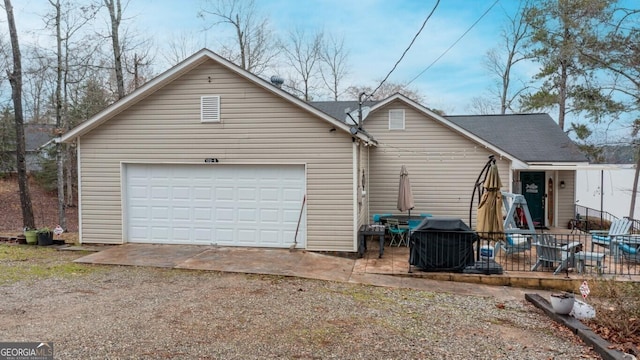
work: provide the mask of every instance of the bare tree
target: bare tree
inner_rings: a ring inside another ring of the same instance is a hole
[[[55,107],[56,129],[62,129],[63,105],[62,93],[63,83],[63,63],[61,19],[62,13],[60,0],[49,0],[49,2],[54,8],[54,23],[56,35],[56,76]],[[58,225],[64,229],[67,229],[65,212],[64,179],[64,163],[62,143],[58,142],[56,145],[56,163],[57,172],[56,176],[57,182],[58,216]]]
[[[321,52],[323,37],[323,33],[319,32],[311,36],[311,38],[307,38],[305,31],[300,29],[295,30],[290,32],[287,44],[281,44],[281,47],[285,62],[293,69],[294,75],[289,81],[288,87],[297,90],[296,92],[301,94],[304,101],[311,101],[312,93],[317,88],[316,79],[319,72],[318,63],[321,58]]]
[[[162,56],[171,66],[175,65],[184,60],[199,49],[195,34],[187,32],[181,32],[173,35],[167,40],[167,46],[168,48]]]
[[[481,115],[486,115],[495,114],[499,112],[499,107],[497,102],[492,101],[492,97],[485,95],[473,97],[470,104],[467,107],[467,111],[474,114]]]
[[[517,90],[513,92],[512,85],[512,71],[514,66],[523,61],[532,58],[524,50],[524,46],[531,36],[528,23],[524,20],[523,16],[529,7],[529,1],[523,1],[515,14],[512,16],[507,15],[507,22],[501,30],[500,37],[501,44],[496,48],[491,49],[487,52],[485,66],[496,80],[496,88],[492,91],[499,100],[500,106],[500,114],[506,114],[507,110],[514,111],[512,107],[514,101],[526,88],[525,84]]]
[[[78,77],[78,73],[70,76],[73,67],[79,69],[81,74],[84,70],[80,67],[90,67],[89,61],[81,61],[79,65],[71,64],[70,53],[79,55],[83,52],[78,49],[71,49],[71,38],[77,34],[81,28],[94,18],[98,10],[98,6],[88,5],[80,5],[76,2],[53,0],[48,1],[53,8],[52,12],[44,17],[48,27],[53,28],[56,41],[55,58],[55,91],[53,97],[56,131],[59,135],[70,127],[69,126],[66,114],[68,102],[68,89],[73,77]],[[65,145],[61,143],[56,143],[56,167],[57,171],[56,178],[58,197],[58,223],[63,229],[67,229],[65,212],[66,204],[70,203],[69,196],[65,197],[65,178],[64,174],[65,162]],[[70,192],[71,185],[67,183],[67,191]],[[67,154],[72,159],[74,154]],[[85,44],[82,48],[89,48]],[[91,55],[96,52],[90,51]]]
[[[259,76],[266,70],[277,55],[276,40],[269,27],[268,19],[259,15],[253,0],[206,0],[205,6],[199,11],[198,16],[204,20],[209,16],[213,16],[216,21],[205,27],[207,31],[217,25],[224,24],[231,25],[235,33],[235,45],[223,45],[220,54],[244,69]]]
[[[32,229],[36,227],[33,212],[29,189],[25,157],[26,150],[25,148],[24,125],[22,103],[22,74],[21,55],[19,45],[18,36],[13,13],[13,8],[10,0],[4,0],[5,10],[7,16],[12,53],[13,63],[13,71],[8,71],[8,75],[12,90],[12,98],[15,112],[14,119],[16,126],[16,161],[23,221],[23,227]]]
[[[331,94],[334,101],[338,101],[340,95],[344,92],[340,86],[342,79],[349,73],[347,61],[348,57],[348,52],[344,46],[344,38],[337,38],[333,36],[329,36],[323,43],[320,53],[320,57],[322,61],[322,65],[320,68],[320,74],[325,85]]]
[[[122,19],[122,8],[120,0],[104,0],[104,3],[108,10],[110,18],[110,27],[109,36],[111,39],[112,48],[114,60],[113,66],[115,73],[117,88],[117,93],[118,99],[123,98],[125,95],[124,76],[123,69],[122,55],[119,32]]]
[[[403,83],[395,83],[386,81],[376,92],[373,96],[368,97],[367,99],[377,101],[382,100],[397,93],[399,93],[419,103],[424,102],[424,96],[417,90],[408,87]],[[358,99],[361,93],[371,94],[373,88],[369,86],[351,86],[346,89],[345,93],[349,99]]]

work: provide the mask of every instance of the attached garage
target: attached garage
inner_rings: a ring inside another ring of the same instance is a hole
[[[123,204],[125,224],[124,242],[176,244],[215,244],[223,246],[247,246],[285,248],[291,246],[296,239],[299,247],[304,247],[306,236],[306,216],[302,205],[306,186],[304,165],[248,165],[216,164],[123,164]]]

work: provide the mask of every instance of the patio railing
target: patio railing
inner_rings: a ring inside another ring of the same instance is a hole
[[[563,233],[509,234],[434,231],[432,232],[416,232],[411,235],[410,244],[410,261],[418,270],[463,272],[465,267],[473,263],[482,263],[482,260],[492,259],[505,271],[530,271],[554,273],[558,275],[571,273],[601,276],[640,275],[640,237],[623,237],[615,239],[611,245],[606,247],[596,245],[592,247],[592,236],[581,231],[571,234]]]

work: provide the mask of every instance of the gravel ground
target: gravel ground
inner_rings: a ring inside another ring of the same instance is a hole
[[[600,358],[573,335],[523,300],[497,304],[495,299],[293,278],[149,268],[104,266],[93,272],[69,278],[51,278],[0,286],[0,341],[54,341],[55,359],[369,359],[559,359]]]

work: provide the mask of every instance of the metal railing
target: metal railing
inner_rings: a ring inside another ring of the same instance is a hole
[[[574,218],[579,229],[586,232],[593,230],[603,230],[607,229],[613,220],[617,219],[617,217],[610,213],[605,211],[602,211],[575,204]]]
[[[572,273],[576,274],[600,276],[640,275],[640,238],[622,237],[614,239],[610,246],[605,247],[593,244],[591,234],[578,232],[572,234],[560,233],[513,234],[495,233],[481,233],[469,231],[417,231],[412,234],[409,242],[411,267],[416,270],[429,271],[466,272],[471,267],[496,262],[502,271],[547,272],[557,275]],[[487,269],[487,274],[494,273],[492,269]],[[635,250],[635,256],[629,252]]]

